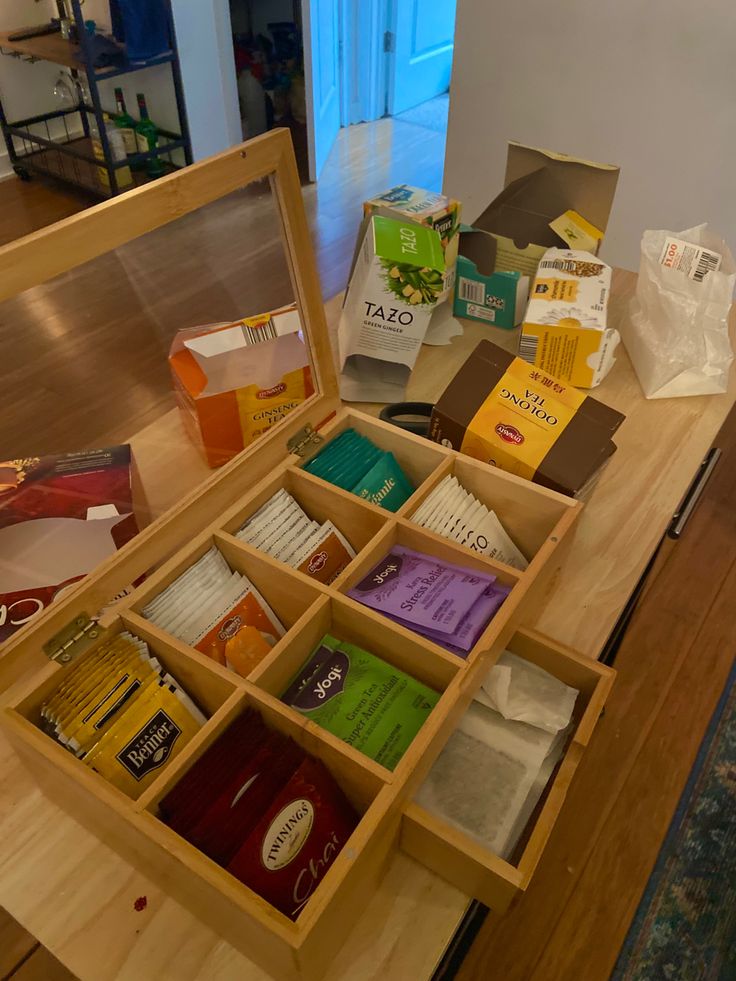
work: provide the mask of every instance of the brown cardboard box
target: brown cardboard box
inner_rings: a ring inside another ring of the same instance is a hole
[[[475,254],[480,246],[478,232],[485,233],[492,239],[488,244],[489,256],[485,264],[499,271],[514,271],[533,277],[542,254],[550,247],[584,248],[597,254],[598,248],[586,237],[586,232],[600,243],[606,230],[619,175],[619,166],[592,162],[510,141],[503,190],[473,224],[473,247]],[[463,255],[463,242],[461,237],[459,254]],[[555,224],[558,231],[549,226]]]
[[[622,414],[509,353],[486,339],[480,342],[445,391],[434,408],[430,424],[430,439],[565,494],[577,496],[616,450],[612,437],[625,418]]]

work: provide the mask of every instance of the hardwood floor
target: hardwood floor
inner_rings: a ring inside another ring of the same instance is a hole
[[[172,336],[181,328],[259,313],[293,299],[281,248],[276,216],[266,184],[233,195],[53,281],[0,304],[0,360],[4,369],[0,391],[0,454],[2,458],[67,451],[122,441],[175,405],[166,357]],[[323,295],[328,298],[345,287],[364,199],[401,182],[439,190],[444,160],[444,132],[437,128],[389,118],[341,130],[318,184],[303,187],[304,199],[318,262]],[[87,206],[87,200],[38,179],[26,184],[13,177],[0,184],[0,242],[6,242]]]
[[[6,911],[0,908],[0,981],[75,981],[74,976],[9,915]]]
[[[615,665],[619,673],[600,723],[573,782],[557,826],[529,890],[505,917],[488,916],[456,978],[462,981],[607,981],[611,972],[733,661],[736,650],[736,510],[736,413],[732,412],[716,442],[725,452],[712,479],[681,539],[660,556],[645,594],[621,646]]]

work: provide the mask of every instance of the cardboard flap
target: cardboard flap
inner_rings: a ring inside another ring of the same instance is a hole
[[[551,219],[569,209],[573,209],[602,231],[606,230],[620,171],[618,166],[573,157],[543,149],[530,147],[514,142],[509,142],[505,183],[506,187],[522,178],[543,168],[553,179],[566,202]]]
[[[489,278],[494,273],[496,264],[497,243],[493,235],[481,229],[462,226],[459,237],[458,255],[464,257],[473,263],[480,274]]]

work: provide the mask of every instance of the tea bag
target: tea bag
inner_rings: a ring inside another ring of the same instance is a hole
[[[529,563],[519,548],[512,540],[495,514],[462,487],[455,476],[448,476],[437,485],[411,517],[411,521],[440,535],[455,541],[469,549],[523,571]]]
[[[331,583],[355,556],[355,551],[350,543],[330,520],[320,524],[312,520],[288,492],[282,489],[274,497],[271,502],[267,502],[241,527],[236,536],[256,548],[312,578],[325,584]]]
[[[247,577],[232,571],[223,555],[214,546],[143,608],[143,615],[164,630],[242,676],[247,676],[284,634],[284,628],[264,598]]]
[[[488,707],[496,710],[506,719],[524,722],[553,734],[565,728],[570,722],[578,692],[535,664],[508,651],[504,651],[483,682],[475,699]]]
[[[439,699],[438,693],[362,648],[326,634],[317,649],[300,671],[298,677],[281,696],[281,700],[388,769],[393,770]]]
[[[415,490],[392,453],[383,451],[368,439],[352,429],[347,429],[329,442],[303,466],[305,470],[374,504],[392,512],[397,511]]]
[[[491,669],[478,695],[462,718],[417,794],[417,801],[503,858],[511,855],[561,756],[577,693],[547,672],[509,652],[503,652],[499,663]],[[536,724],[506,718],[488,705],[492,702],[522,713]]]

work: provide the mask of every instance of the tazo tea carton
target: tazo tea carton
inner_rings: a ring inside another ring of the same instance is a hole
[[[580,492],[616,449],[612,437],[624,419],[623,415],[484,339],[476,348],[445,391],[434,408],[430,424],[430,437],[437,442],[573,497]]]
[[[440,237],[436,231],[414,223],[373,215],[364,222],[342,311],[338,332],[341,395],[345,400],[379,402],[401,401],[428,326],[431,314],[442,292],[445,266]]]
[[[177,332],[170,350],[169,357],[177,399],[190,435],[201,448],[210,467],[221,466],[314,393],[307,349],[302,338],[300,317],[294,304],[234,323],[187,329]]]
[[[614,363],[614,352],[620,340],[619,332],[607,326],[607,308],[611,285],[611,268],[587,252],[556,249],[549,249],[540,262],[520,335],[519,353],[524,360],[574,386],[590,388],[599,385]]]
[[[403,184],[396,187],[364,203],[363,208],[366,217],[376,213],[400,219],[409,219],[433,229],[439,234],[445,258],[445,281],[441,299],[452,290],[455,280],[455,271],[458,243],[457,233],[459,228],[461,205],[459,201],[441,194]]]

